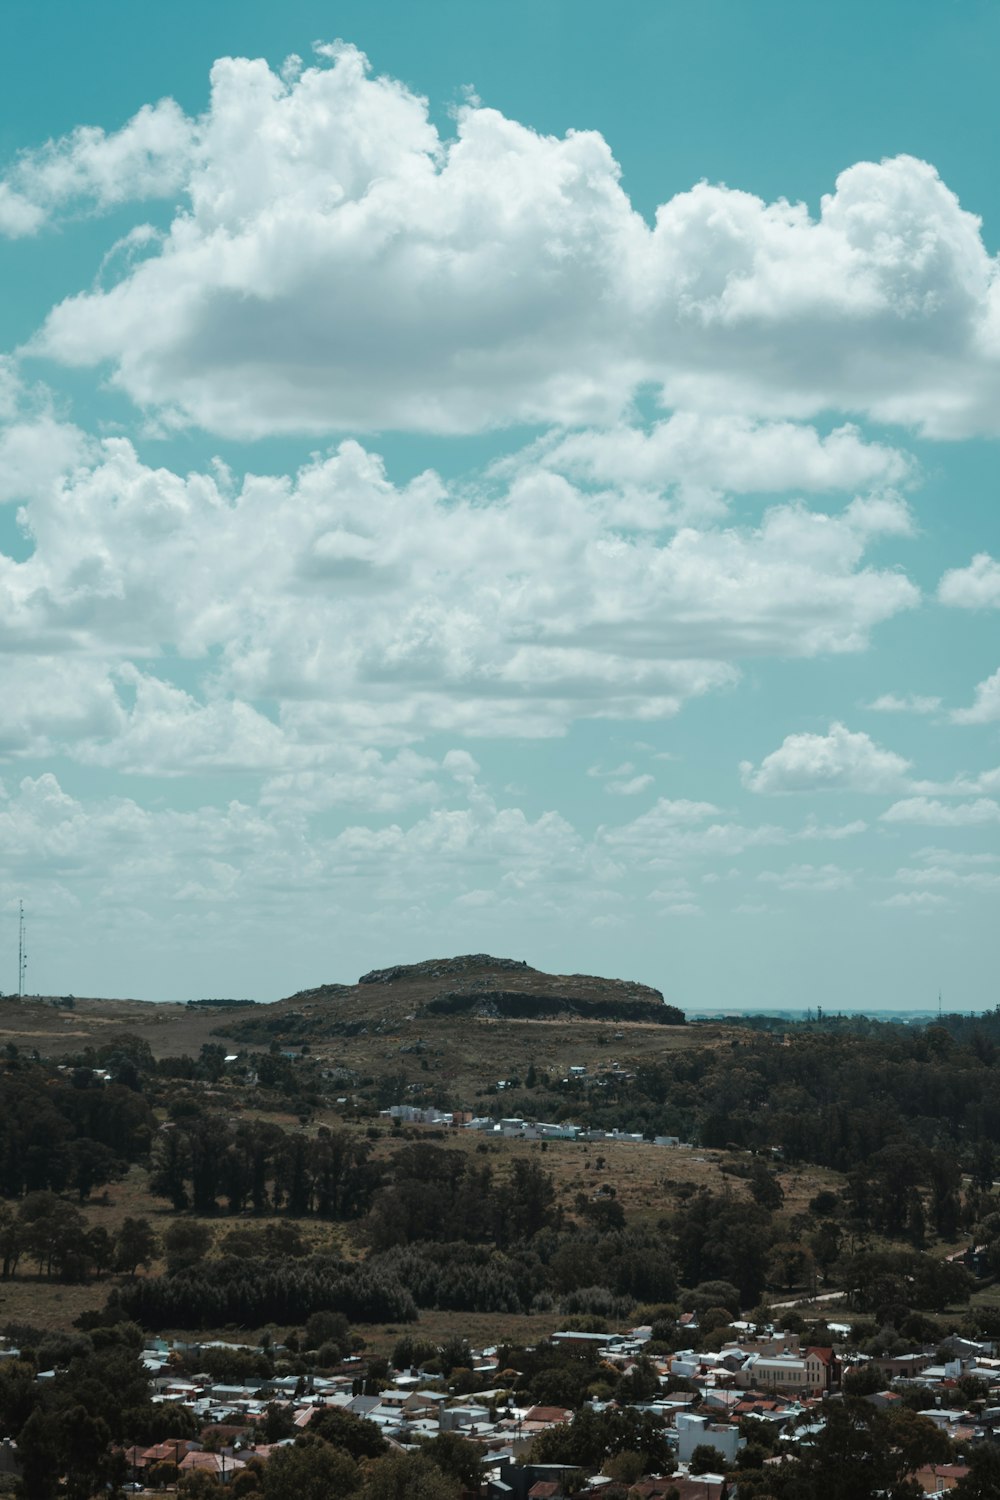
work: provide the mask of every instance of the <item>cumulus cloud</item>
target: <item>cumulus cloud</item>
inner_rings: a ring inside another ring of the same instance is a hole
[[[612,779],[606,782],[605,791],[611,795],[628,796],[637,795],[646,790],[654,784],[654,778],[651,774],[645,773],[625,778]]]
[[[37,654],[4,654],[0,649],[0,758],[47,754],[63,744],[85,743],[117,735],[122,727],[122,712],[113,683],[99,663]]]
[[[222,467],[185,476],[145,465],[121,437],[86,449],[71,429],[62,447],[64,473],[54,480],[37,468],[22,516],[35,550],[21,562],[0,554],[0,647],[22,654],[80,653],[109,672],[126,661],[141,666],[140,676],[115,678],[121,703],[121,740],[91,753],[127,771],[185,764],[309,770],[321,747],[345,740],[372,745],[417,740],[434,731],[465,736],[561,734],[577,718],[611,717],[650,720],[674,715],[689,699],[733,685],[743,659],[860,650],[876,625],[916,602],[916,589],[900,572],[865,563],[867,548],[910,527],[904,503],[875,497],[828,515],[793,504],[770,508],[758,525],[621,536],[613,503],[580,491],[563,476],[538,470],[521,473],[491,502],[450,492],[432,472],[397,488],[378,458],[351,441],[290,476],[249,476],[240,484]],[[173,690],[155,664],[159,658],[182,657],[197,686]]]
[[[757,878],[760,883],[773,884],[784,890],[797,890],[823,892],[845,889],[853,884],[853,873],[833,864],[818,866],[810,864],[799,864],[787,867],[784,871],[762,871]]]
[[[110,134],[97,127],[83,126],[41,148],[22,152],[0,181],[0,233],[13,239],[37,233],[53,216],[66,210],[103,211],[125,203],[176,195],[189,180],[199,128],[171,98],[143,107],[124,127]]]
[[[927,715],[937,712],[941,705],[941,699],[937,697],[911,694],[902,695],[887,693],[862,706],[873,712]]]
[[[1000,565],[989,553],[977,553],[967,568],[948,570],[941,578],[938,588],[938,600],[946,606],[970,609],[1000,608]]]
[[[915,824],[940,827],[971,827],[1000,822],[1000,803],[990,798],[980,798],[972,802],[949,803],[923,796],[901,799],[881,814],[881,821],[897,824]]]
[[[1000,873],[989,867],[993,860],[992,856],[956,855],[951,851],[921,851],[925,856],[929,856],[928,862],[918,866],[900,867],[893,877],[897,883],[912,887],[936,887],[950,889],[957,892],[970,891],[992,893],[1000,889]]]
[[[951,906],[948,898],[937,893],[928,891],[915,891],[911,892],[898,892],[876,904],[884,907],[900,909],[914,909],[925,911]]]
[[[1000,668],[995,673],[977,685],[973,704],[969,708],[952,710],[951,717],[953,723],[970,725],[992,723],[1000,720]]]
[[[659,206],[652,227],[631,206],[609,145],[592,130],[545,137],[471,98],[456,114],[453,138],[444,139],[431,124],[426,101],[397,81],[373,75],[357,49],[322,47],[315,66],[275,73],[262,61],[226,57],[214,64],[209,107],[199,120],[185,119],[167,102],[135,118],[118,137],[83,131],[15,166],[0,206],[8,232],[31,232],[53,203],[75,196],[171,191],[182,173],[186,202],[163,239],[107,289],[82,292],[54,308],[34,348],[71,365],[110,361],[116,382],[142,407],[228,435],[403,428],[454,432],[517,422],[616,423],[641,385],[653,383],[667,406],[787,420],[835,410],[915,425],[936,436],[996,430],[1000,376],[1000,290],[979,226],[929,164],[907,156],[847,167],[813,218],[806,206],[703,183]],[[859,461],[861,445],[848,435],[813,444],[816,473]],[[116,146],[127,166],[109,171]]]
[[[826,735],[811,733],[791,734],[755,768],[751,762],[741,762],[740,769],[743,784],[755,793],[774,794],[828,790],[877,793],[897,791],[905,782],[912,763],[900,755],[879,745],[863,732],[853,732],[841,723],[833,723]]]
[[[844,425],[823,438],[814,427],[785,421],[760,421],[737,415],[686,411],[676,412],[647,431],[631,426],[552,435],[540,440],[527,451],[533,461],[584,482],[643,492],[675,491],[679,516],[710,513],[724,494],[772,493],[789,490],[816,492],[859,489],[905,483],[913,474],[913,463],[897,449],[863,440],[856,426]],[[638,525],[647,517],[654,526],[669,511],[648,502],[643,509],[632,492],[632,510]],[[512,467],[516,459],[498,467]]]
[[[916,851],[915,857],[931,866],[937,867],[946,866],[952,868],[982,867],[1000,863],[1000,854],[988,852],[977,852],[961,851],[934,846],[926,846]]]
[[[655,871],[671,867],[681,860],[737,857],[751,848],[787,842],[788,834],[783,828],[765,825],[748,827],[725,818],[714,804],[683,799],[659,798],[653,807],[627,824],[600,830],[599,839],[614,857]]]
[[[354,820],[333,833],[309,825],[288,803],[254,807],[235,800],[222,807],[200,806],[184,811],[164,807],[146,808],[129,797],[76,799],[49,772],[0,791],[0,895],[7,895],[15,872],[36,882],[46,901],[65,909],[79,901],[108,913],[153,909],[165,902],[193,913],[209,904],[232,907],[232,921],[246,930],[276,901],[286,911],[303,902],[311,924],[325,908],[371,912],[373,903],[427,911],[427,902],[457,899],[473,888],[502,890],[508,903],[523,901],[548,909],[553,903],[586,910],[610,899],[604,882],[618,878],[605,856],[588,845],[564,818],[550,811],[531,819],[520,808],[499,806],[479,787],[458,806],[433,808],[412,819],[373,827]]]

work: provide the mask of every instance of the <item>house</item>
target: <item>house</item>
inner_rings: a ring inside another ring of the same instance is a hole
[[[555,1331],[551,1336],[551,1342],[566,1347],[592,1351],[600,1349],[616,1341],[614,1337],[607,1334],[583,1332],[574,1330]]]
[[[531,1407],[524,1413],[523,1422],[526,1428],[533,1427],[540,1431],[545,1427],[564,1424],[571,1421],[574,1414],[572,1410],[550,1406],[535,1405]]]
[[[783,1352],[775,1355],[750,1354],[736,1374],[737,1383],[745,1389],[756,1388],[792,1397],[821,1394],[839,1385],[839,1364],[832,1348],[811,1347],[802,1353]]]
[[[728,1423],[713,1422],[708,1417],[689,1411],[677,1412],[675,1424],[678,1435],[678,1458],[681,1463],[688,1463],[697,1447],[703,1445],[716,1448],[726,1463],[734,1463],[738,1452],[745,1444],[745,1440],[740,1435],[738,1427]]]
[[[725,1475],[706,1473],[695,1476],[677,1474],[669,1481],[667,1493],[671,1490],[676,1491],[679,1500],[725,1500],[727,1485]]]
[[[238,1472],[246,1467],[245,1463],[229,1454],[191,1450],[184,1457],[178,1467],[180,1472],[185,1473],[196,1471],[204,1472],[226,1483]]]
[[[916,1471],[913,1477],[926,1496],[939,1496],[955,1488],[960,1480],[969,1473],[968,1467],[960,1464],[944,1464],[942,1465],[928,1465]]]
[[[179,1466],[192,1447],[190,1442],[183,1439],[174,1439],[165,1441],[143,1450],[137,1459],[130,1456],[136,1450],[128,1450],[126,1456],[135,1468],[150,1468],[157,1464],[165,1462]]]

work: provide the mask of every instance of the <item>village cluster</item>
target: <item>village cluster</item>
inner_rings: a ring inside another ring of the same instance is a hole
[[[204,1351],[225,1349],[258,1354],[264,1351],[218,1341],[198,1345],[152,1339],[142,1353],[156,1402],[186,1405],[200,1428],[199,1439],[174,1439],[125,1452],[133,1491],[163,1488],[165,1465],[178,1476],[198,1470],[227,1485],[252,1462],[266,1464],[276,1448],[294,1442],[323,1410],[335,1408],[372,1423],[391,1448],[410,1452],[442,1433],[455,1433],[481,1448],[484,1500],[562,1500],[572,1467],[530,1461],[537,1435],[573,1421],[573,1409],[520,1403],[511,1389],[518,1371],[500,1365],[501,1349],[485,1348],[472,1353],[473,1394],[454,1394],[421,1368],[390,1370],[372,1394],[364,1356],[351,1357],[328,1375],[280,1376],[243,1385],[221,1383],[207,1374],[179,1375],[179,1357],[188,1368]],[[715,1352],[684,1350],[652,1360],[662,1390],[634,1407],[662,1426],[674,1458],[672,1472],[641,1477],[628,1492],[638,1500],[657,1500],[675,1491],[681,1500],[727,1500],[725,1467],[737,1466],[750,1423],[783,1440],[767,1464],[780,1465],[822,1430],[846,1372],[870,1367],[885,1385],[865,1398],[883,1410],[901,1402],[908,1385],[933,1392],[933,1404],[921,1412],[962,1449],[1000,1437],[1000,1359],[995,1345],[952,1336],[934,1350],[876,1359],[843,1352],[838,1346],[802,1346],[798,1334],[734,1321],[730,1340]],[[594,1356],[615,1376],[628,1375],[645,1356],[651,1330],[647,1325],[618,1335],[568,1330],[552,1334],[553,1344]],[[927,1465],[913,1475],[925,1496],[945,1495],[968,1470],[962,1462]],[[276,1405],[290,1414],[294,1434],[270,1445],[253,1441],[253,1435]],[[972,1375],[990,1394],[971,1411],[960,1398],[958,1382]],[[0,1474],[19,1473],[16,1444],[6,1437],[0,1444]],[[696,1450],[715,1449],[721,1472],[691,1469]],[[574,1495],[599,1496],[613,1481],[596,1473]],[[850,1324],[827,1324],[834,1339],[847,1339]],[[18,1350],[2,1346],[0,1359],[16,1359]],[[684,1323],[695,1333],[697,1316],[686,1313]],[[612,1403],[588,1402],[599,1413]],[[42,1371],[37,1380],[53,1379],[56,1371]]]
[[[512,1139],[541,1140],[559,1139],[587,1142],[632,1142],[649,1144],[648,1139],[640,1133],[623,1131],[619,1129],[605,1130],[584,1127],[568,1122],[543,1122],[519,1116],[496,1118],[458,1111],[446,1111],[403,1104],[397,1104],[380,1111],[380,1116],[403,1125],[421,1125],[463,1129]],[[652,1144],[663,1146],[680,1146],[679,1136],[659,1135],[653,1138]]]

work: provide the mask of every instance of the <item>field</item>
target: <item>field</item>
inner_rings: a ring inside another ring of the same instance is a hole
[[[654,1062],[667,1053],[696,1046],[717,1045],[728,1038],[727,1028],[717,1025],[663,1026],[583,1020],[521,1021],[420,1016],[394,1019],[391,1031],[371,1031],[352,1036],[296,1035],[295,1051],[304,1045],[325,1068],[344,1068],[352,1078],[392,1075],[401,1087],[440,1088],[469,1107],[498,1081],[524,1076],[532,1064],[539,1075],[565,1076],[571,1066],[585,1066],[590,1074],[617,1063],[625,1071]],[[268,1050],[268,1041],[242,1042],[236,1036],[247,1013],[135,1001],[81,1000],[68,1012],[46,1003],[0,1000],[0,1046],[10,1043],[58,1059],[109,1043],[123,1032],[145,1040],[155,1057],[198,1055],[203,1044],[220,1043],[233,1050]],[[287,1039],[278,1031],[274,1039],[283,1046]]]
[[[738,1034],[723,1024],[671,1025],[626,1019],[590,1019],[578,1011],[587,1005],[657,1007],[656,994],[625,982],[578,976],[550,976],[514,966],[493,970],[496,961],[473,958],[391,972],[355,986],[326,986],[266,1007],[234,1008],[88,999],[66,1002],[0,1000],[0,1042],[57,1059],[113,1043],[125,1033],[144,1040],[156,1058],[198,1054],[205,1044],[221,1044],[233,1052],[304,1051],[325,1070],[345,1070],[329,1091],[350,1097],[363,1080],[390,1079],[394,1101],[442,1098],[476,1111],[503,1099],[506,1112],[531,1114],[533,1095],[522,1087],[497,1091],[500,1080],[565,1077],[571,1067],[586,1068],[589,1082],[580,1097],[581,1110],[602,1073],[635,1071],[681,1049],[730,1046]],[[234,1118],[251,1113],[291,1130],[328,1127],[362,1133],[379,1157],[394,1152],[405,1139],[427,1139],[466,1153],[483,1153],[501,1182],[515,1158],[527,1155],[553,1175],[559,1203],[570,1220],[578,1213],[578,1200],[611,1189],[631,1226],[653,1228],[691,1186],[746,1197],[746,1153],[633,1142],[520,1141],[469,1131],[407,1126],[400,1132],[352,1105],[306,1110],[301,1115],[259,1110],[257,1090],[224,1077],[205,1093],[213,1107]],[[73,1287],[24,1274],[0,1286],[0,1322],[25,1321],[47,1329],[66,1328],[82,1311],[103,1306],[113,1278]],[[162,1233],[174,1216],[166,1201],[150,1196],[146,1171],[139,1166],[84,1207],[88,1222],[114,1231],[126,1216],[146,1217]],[[540,1338],[557,1325],[558,1314],[529,1318],[424,1312],[417,1328],[431,1337],[459,1332],[485,1344],[503,1337]],[[786,1216],[802,1213],[818,1190],[843,1186],[836,1174],[819,1168],[779,1169]],[[305,1220],[302,1232],[314,1248],[360,1257],[366,1249],[360,1228]],[[503,1019],[489,1012],[501,984],[505,994],[557,1009],[536,1019]],[[434,1014],[426,1006],[442,993],[454,996],[456,985],[475,1008],[458,1016]],[[257,1218],[220,1213],[208,1220],[218,1244],[228,1231]],[[398,1331],[385,1325],[363,1331],[378,1348],[393,1341]],[[260,1330],[216,1330],[248,1336]]]

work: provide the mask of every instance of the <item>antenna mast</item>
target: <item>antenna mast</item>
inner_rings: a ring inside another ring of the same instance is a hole
[[[27,954],[25,944],[24,917],[24,909],[23,900],[19,900],[19,944],[18,967],[18,997],[23,998],[25,991],[27,960]]]

